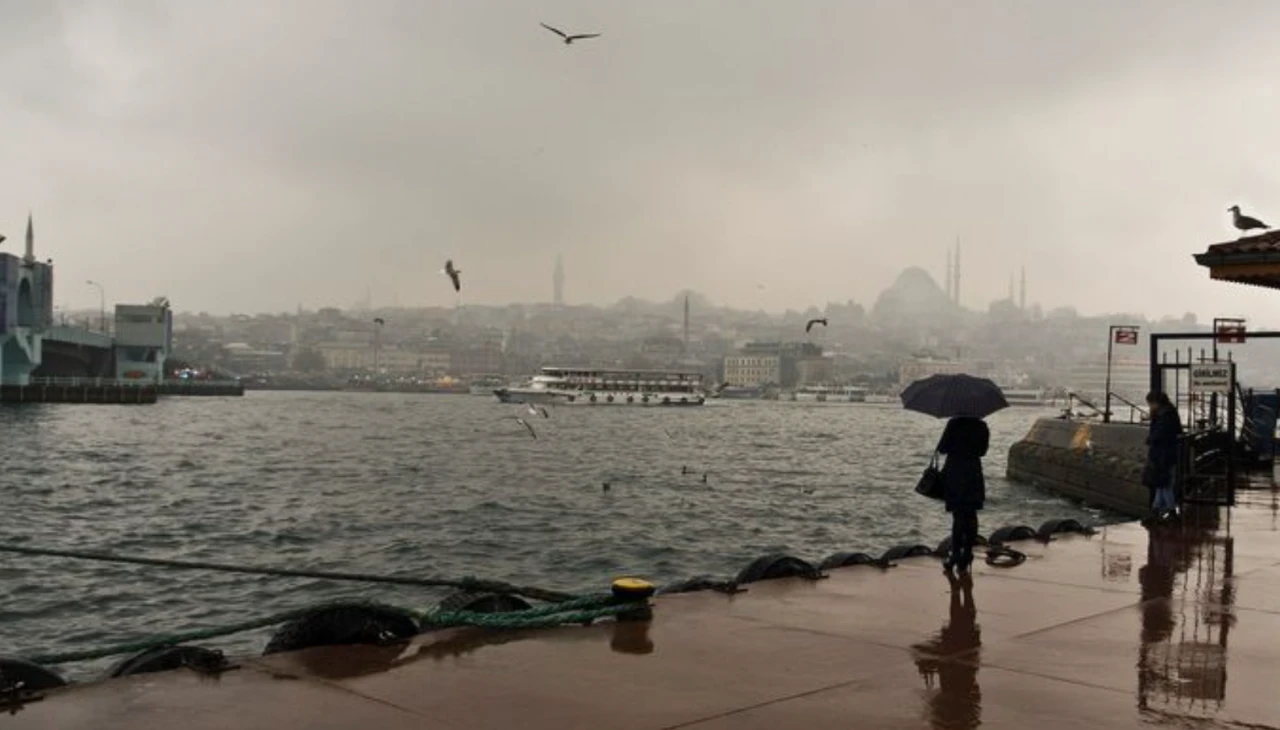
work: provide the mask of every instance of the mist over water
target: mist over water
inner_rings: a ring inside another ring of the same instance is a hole
[[[942,429],[941,422],[893,406],[732,402],[685,409],[558,407],[548,419],[528,417],[523,408],[473,396],[252,392],[242,399],[169,398],[147,407],[38,405],[0,410],[3,433],[0,536],[4,542],[211,561],[418,576],[478,576],[575,591],[599,590],[618,574],[640,574],[661,583],[702,574],[730,577],[756,556],[777,549],[815,562],[837,550],[881,551],[903,541],[937,544],[950,524],[941,507],[911,492]],[[230,622],[338,598],[364,598],[426,609],[444,594],[421,589],[184,571],[0,554],[0,574],[9,595],[0,607],[0,653],[22,655],[87,647]],[[1008,448],[1045,410],[1009,409],[993,416],[987,509],[981,515],[983,534],[1005,524],[1068,517],[1095,523],[1110,517],[1002,478]],[[233,653],[259,653],[270,631],[210,642]],[[513,418],[521,414],[539,431],[536,441]],[[70,668],[82,677],[105,666],[104,662]]]

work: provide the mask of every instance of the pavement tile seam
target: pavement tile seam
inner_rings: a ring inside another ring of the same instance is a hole
[[[425,716],[411,708],[403,706],[387,700],[360,692],[341,683],[333,681],[304,672],[289,671],[261,663],[257,657],[242,662],[254,670],[275,678],[287,678],[293,680],[305,682],[324,689],[336,690],[359,700],[381,705],[405,713],[415,718],[428,719]],[[448,727],[437,722],[437,726]]]
[[[875,686],[864,679],[857,679],[786,696],[760,702],[673,725],[664,726],[658,730],[685,730],[754,711],[864,684]],[[1048,684],[1062,684],[1094,691],[1099,691],[1128,698],[1132,694],[1128,691],[1109,686],[1087,683],[1072,679],[1005,667],[993,664],[980,664],[979,669],[993,669]],[[1280,730],[1280,728],[1274,728],[1259,726],[1256,730]],[[956,660],[949,658],[942,658],[942,662],[951,662]],[[1232,726],[1247,727],[1240,723],[1231,723]],[[979,650],[969,650],[961,654],[974,653]],[[971,662],[960,662],[972,666]],[[1255,730],[1252,726],[1248,730]]]

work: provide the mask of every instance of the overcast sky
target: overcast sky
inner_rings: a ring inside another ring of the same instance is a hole
[[[1280,68],[1280,2],[1223,0],[876,0],[505,0],[118,0],[111,2],[0,0],[0,231],[18,251],[28,208],[35,212],[38,254],[55,258],[59,305],[97,306],[88,278],[103,282],[109,303],[168,295],[179,310],[254,311],[351,304],[372,288],[374,304],[453,304],[453,293],[438,271],[449,256],[463,272],[463,302],[549,301],[555,255],[565,255],[568,300],[606,303],[626,295],[665,299],[688,287],[733,306],[778,309],[852,299],[868,304],[905,266],[923,265],[942,281],[947,249],[959,235],[963,244],[963,302],[978,308],[1007,293],[1009,274],[1026,265],[1030,301],[1082,310],[1245,316],[1279,325],[1280,293],[1209,281],[1190,254],[1234,236],[1225,207],[1234,204],[1280,226],[1280,100],[1273,91]],[[537,23],[604,36],[565,46]]]

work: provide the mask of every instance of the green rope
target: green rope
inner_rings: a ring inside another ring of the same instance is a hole
[[[509,613],[480,613],[464,611],[450,612],[433,612],[423,618],[423,627],[442,628],[461,626],[469,626],[489,628],[512,629],[550,628],[563,625],[576,624],[589,624],[598,619],[619,615],[637,610],[637,604],[616,604],[596,608],[562,612],[548,615],[531,615],[529,611]]]
[[[513,594],[553,603],[564,602],[576,597],[572,594],[469,577],[457,579],[437,578],[417,578],[368,574],[290,569],[265,566],[235,565],[207,562],[177,560],[118,555],[106,552],[69,550],[0,544],[0,552],[39,556],[49,556],[85,560],[157,566],[178,569],[238,573],[282,577],[291,577],[432,587],[448,587],[474,592]]]

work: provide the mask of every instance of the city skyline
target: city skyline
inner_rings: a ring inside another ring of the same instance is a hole
[[[346,305],[366,289],[413,306],[454,304],[459,298],[438,271],[449,258],[464,271],[461,304],[543,300],[556,254],[571,262],[572,302],[609,302],[628,294],[654,300],[690,288],[728,306],[778,311],[823,301],[868,300],[906,266],[921,265],[945,283],[946,249],[959,238],[963,251],[960,299],[972,308],[1002,296],[1010,272],[1027,265],[1031,298],[1045,306],[1157,314],[1170,309],[1262,319],[1274,309],[1262,291],[1213,283],[1190,257],[1212,243],[1234,239],[1228,205],[1273,223],[1280,218],[1280,183],[1264,162],[1280,155],[1272,130],[1280,115],[1267,81],[1280,56],[1266,33],[1280,6],[1257,3],[1247,23],[1224,23],[1216,6],[1182,0],[1075,6],[975,0],[960,14],[948,2],[751,4],[722,0],[630,4],[551,0],[541,5],[274,0],[262,5],[16,3],[0,32],[0,93],[10,131],[0,142],[7,170],[0,182],[0,233],[15,247],[28,209],[34,212],[43,250],[58,265],[59,301],[90,308],[96,294],[78,281],[98,281],[111,302],[143,302],[161,293],[193,311],[282,311],[301,302]],[[603,37],[567,48],[537,25],[553,17],[566,26],[598,28]]]

